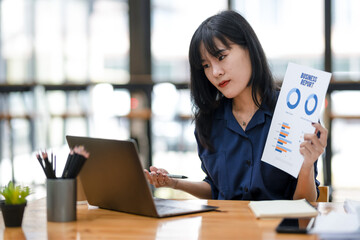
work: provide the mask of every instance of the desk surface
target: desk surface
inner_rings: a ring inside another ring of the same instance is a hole
[[[46,204],[45,199],[29,202],[25,210],[22,228],[5,228],[2,216],[0,218],[0,239],[8,240],[9,239],[34,239],[38,240],[45,239],[152,239],[184,239],[188,240],[195,239],[264,239],[268,240],[275,239],[309,239],[314,240],[318,239],[316,235],[286,234],[276,234],[275,228],[281,219],[256,219],[248,207],[248,201],[231,201],[209,200],[208,205],[219,206],[220,212],[209,212],[159,219],[140,216],[113,211],[98,209],[88,209],[87,204],[77,205],[77,221],[66,223],[59,223],[47,222],[46,217]],[[330,211],[343,211],[342,203],[319,203],[318,208],[321,213],[325,214]],[[190,200],[193,201],[205,201],[203,200]]]

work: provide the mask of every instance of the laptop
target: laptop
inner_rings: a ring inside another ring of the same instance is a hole
[[[82,145],[90,153],[90,157],[86,161],[79,174],[88,203],[100,208],[118,211],[152,217],[167,217],[215,210],[218,207],[201,204],[190,203],[185,201],[154,198],[151,192],[150,185],[147,180],[144,173],[137,150],[136,143],[131,140],[118,140],[73,136],[66,136],[67,141],[70,148]]]

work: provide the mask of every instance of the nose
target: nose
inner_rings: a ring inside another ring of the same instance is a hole
[[[221,66],[220,64],[213,64],[212,67],[213,76],[217,78],[218,77],[222,76],[224,74],[224,70]]]

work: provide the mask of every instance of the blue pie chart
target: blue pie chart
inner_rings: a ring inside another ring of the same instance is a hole
[[[297,107],[300,101],[301,96],[300,91],[298,88],[294,88],[290,90],[287,96],[287,106],[291,109],[293,109]],[[290,102],[290,98],[292,94],[293,94],[296,93],[297,95],[297,99],[295,103],[294,104]]]

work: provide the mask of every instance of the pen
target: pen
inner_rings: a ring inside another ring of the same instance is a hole
[[[183,175],[169,174],[166,175],[170,178],[185,179],[189,178],[188,177]],[[149,172],[150,175],[153,175],[154,174],[152,172]],[[156,174],[158,177],[159,173],[154,173],[155,176]]]
[[[166,175],[171,178],[186,179],[189,177],[182,175],[171,174]]]

